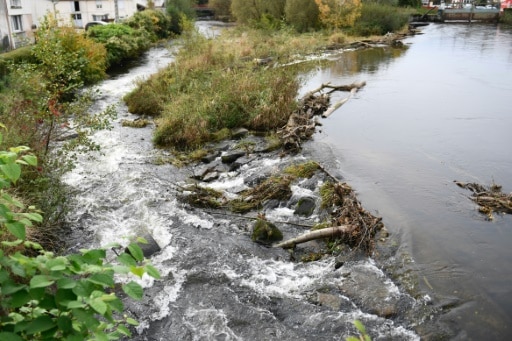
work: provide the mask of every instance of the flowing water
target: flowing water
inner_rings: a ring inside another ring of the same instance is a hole
[[[422,29],[423,34],[405,40],[408,46],[405,51],[380,49],[343,53],[331,67],[307,74],[307,88],[314,88],[321,83],[345,84],[365,80],[367,86],[325,121],[323,132],[315,137],[317,143],[324,143],[334,148],[339,167],[347,180],[356,190],[365,207],[382,216],[387,227],[395,234],[401,236],[403,252],[411,255],[414,262],[409,265],[417,273],[420,287],[434,297],[448,299],[453,303],[444,309],[444,321],[460,328],[459,339],[487,340],[510,339],[512,335],[512,217],[496,214],[493,221],[487,221],[468,197],[471,193],[456,186],[453,181],[476,182],[485,185],[500,184],[506,194],[512,192],[512,112],[510,102],[512,91],[512,29],[490,25],[432,24]]]
[[[161,272],[163,280],[155,281],[145,277],[141,282],[146,289],[143,301],[126,305],[141,323],[133,338],[143,340],[340,340],[356,333],[352,323],[357,318],[368,327],[374,340],[418,340],[421,335],[434,335],[438,324],[452,337],[481,339],[482,334],[490,339],[509,335],[510,303],[510,251],[507,247],[512,235],[510,217],[499,216],[492,222],[485,221],[478,213],[465,192],[454,185],[452,180],[501,183],[505,190],[511,190],[510,157],[506,149],[511,140],[506,130],[512,125],[505,112],[505,93],[511,90],[512,57],[510,32],[479,26],[433,26],[425,29],[425,34],[410,39],[411,47],[405,51],[383,49],[344,53],[338,56],[332,67],[309,74],[304,91],[323,82],[343,83],[365,79],[369,84],[325,122],[324,128],[307,147],[306,154],[319,156],[328,168],[344,176],[359,193],[365,207],[382,216],[389,230],[401,239],[396,262],[404,263],[404,255],[412,255],[405,267],[420,279],[416,294],[409,294],[402,285],[392,282],[374,261],[365,258],[337,268],[331,258],[309,263],[293,263],[285,250],[268,248],[250,241],[250,225],[244,220],[235,221],[184,205],[178,198],[179,189],[192,173],[158,161],[169,157],[165,151],[154,149],[151,142],[152,127],[137,129],[121,127],[120,120],[134,118],[122,102],[122,96],[134,88],[135,80],[148,76],[172,61],[172,48],[155,48],[148,52],[140,62],[99,85],[102,95],[95,106],[98,111],[112,104],[117,105],[119,116],[112,130],[97,133],[93,137],[102,147],[101,152],[84,156],[64,179],[74,190],[76,203],[68,219],[74,232],[70,244],[73,249],[102,246],[114,241],[124,243],[133,235],[153,236],[161,250],[151,257],[151,261]],[[247,165],[209,185],[219,189],[241,188],[247,178],[267,173],[294,158],[270,157]],[[293,209],[275,208],[264,213],[279,222],[293,220]],[[385,306],[391,302],[395,305],[391,313],[376,312],[371,306]],[[375,282],[375,286],[358,284],[357,278]],[[209,32],[209,23],[199,23],[203,32]],[[440,311],[444,306],[440,320],[433,314]],[[431,318],[434,326],[424,327]]]

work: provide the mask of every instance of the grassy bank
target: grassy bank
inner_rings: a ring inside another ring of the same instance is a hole
[[[314,53],[327,41],[327,37],[319,35],[297,35],[290,32],[276,32],[231,30],[226,32],[222,37],[212,41],[198,34],[191,34],[186,40],[174,64],[139,85],[137,89],[125,97],[130,111],[135,114],[158,116],[154,140],[157,145],[182,149],[195,148],[212,139],[225,129],[244,127],[251,130],[264,131],[272,130],[285,124],[289,114],[296,108],[296,96],[299,85],[298,75],[299,67],[294,65],[284,66],[300,54]]]

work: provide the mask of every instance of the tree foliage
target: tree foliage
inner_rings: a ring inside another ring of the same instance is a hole
[[[107,58],[108,66],[111,67],[124,61],[139,57],[143,52],[147,50],[152,39],[147,31],[143,30],[138,31],[130,26],[123,24],[110,24],[108,25],[97,25],[90,28],[87,33],[88,37],[99,43],[103,44],[107,51]]]
[[[319,27],[319,10],[318,6],[314,0],[286,0],[285,11],[286,22],[293,26],[298,32],[305,32],[309,30],[316,29]]]
[[[231,7],[231,11],[234,17],[240,22],[245,24],[256,23],[263,19],[268,20],[281,21],[284,17],[284,11],[286,0],[232,0]]]
[[[232,1],[230,0],[210,0],[209,2],[209,6],[214,9],[216,17],[230,17],[231,15],[231,5]]]
[[[351,27],[359,17],[361,13],[361,9],[362,5],[361,0],[314,0],[318,6],[320,14],[320,21],[327,27],[338,29],[344,27]]]

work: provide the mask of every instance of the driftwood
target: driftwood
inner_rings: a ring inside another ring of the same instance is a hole
[[[512,214],[512,194],[506,194],[501,191],[502,187],[500,185],[492,184],[489,188],[476,183],[464,183],[456,181],[454,182],[460,187],[474,192],[471,198],[475,203],[479,205],[479,211],[487,216],[489,220],[493,220],[493,212],[498,212]]]
[[[285,150],[289,152],[296,152],[300,151],[302,142],[311,138],[315,131],[317,125],[321,125],[314,119],[318,116],[327,117],[342,105],[348,101],[356,92],[367,83],[361,82],[347,85],[332,85],[329,83],[323,84],[319,87],[305,94],[300,101],[299,108],[291,114],[286,125],[278,130],[278,134],[283,144]],[[350,91],[349,96],[330,106],[330,94],[336,91]],[[324,94],[321,92],[327,90]]]
[[[297,237],[276,244],[272,247],[293,248],[297,244],[304,243],[312,240],[328,238],[333,237],[337,237],[341,236],[345,234],[350,234],[355,228],[355,226],[345,225],[340,226],[334,226],[308,232]]]

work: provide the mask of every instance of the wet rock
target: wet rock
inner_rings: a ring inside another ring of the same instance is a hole
[[[213,162],[216,158],[220,156],[221,152],[217,150],[212,153],[209,154],[201,158],[201,162],[205,163],[209,163]]]
[[[210,182],[215,180],[219,178],[219,173],[215,171],[211,171],[213,172],[208,172],[203,178],[202,180],[205,182]]]
[[[160,247],[150,233],[146,231],[144,231],[144,232],[141,236],[137,236],[142,238],[148,243],[137,242],[137,243],[141,249],[145,258],[149,258],[154,254],[160,251],[161,249]],[[128,249],[126,249],[125,252],[130,253]]]
[[[268,221],[261,219],[257,219],[253,227],[253,231],[251,237],[253,241],[264,244],[269,244],[276,241],[281,241],[283,238],[283,234],[275,225]]]
[[[248,135],[249,131],[247,129],[243,128],[239,128],[231,131],[231,137],[234,139],[241,139]]]
[[[356,303],[364,311],[385,318],[389,318],[398,314],[398,306],[401,298],[398,290],[394,284],[385,276],[383,272],[370,262],[369,261],[359,262],[348,267],[341,267],[338,271],[342,270],[342,274],[345,278],[341,284],[341,288],[344,294]]]
[[[223,163],[231,164],[241,157],[247,154],[243,151],[231,151],[229,152],[228,152],[224,155],[221,156],[221,159]]]
[[[303,216],[308,217],[312,215],[314,211],[316,206],[316,202],[315,198],[309,197],[303,197],[301,198],[300,198],[295,208],[294,214],[301,216]]]
[[[235,171],[239,169],[242,166],[246,164],[247,164],[253,160],[254,160],[254,157],[250,157],[243,155],[245,156],[243,156],[239,158],[231,164],[229,170],[231,171]]]

